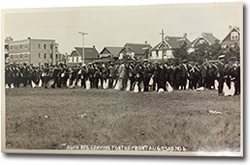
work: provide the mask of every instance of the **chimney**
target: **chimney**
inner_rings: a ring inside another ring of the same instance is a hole
[[[187,38],[187,33],[184,33],[183,36],[183,38]]]
[[[232,27],[233,26],[229,25],[229,31],[231,31]]]
[[[95,45],[93,45],[94,50],[95,49]]]
[[[145,44],[147,44],[147,41],[145,41]]]
[[[28,37],[26,38],[30,40],[31,38],[32,37]]]

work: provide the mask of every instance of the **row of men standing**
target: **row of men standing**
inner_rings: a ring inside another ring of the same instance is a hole
[[[90,81],[90,88],[102,88],[104,83],[108,83],[107,87],[113,89],[118,80],[122,81],[121,91],[126,89],[129,81],[130,90],[132,91],[136,84],[143,84],[143,87],[139,85],[139,91],[144,90],[142,91],[159,90],[161,87],[165,92],[168,82],[174,89],[185,90],[188,82],[189,89],[195,89],[201,86],[210,89],[215,88],[215,79],[219,82],[218,90],[220,95],[222,92],[224,81],[231,89],[231,81],[233,81],[235,85],[235,94],[240,94],[240,68],[236,60],[234,64],[230,62],[231,63],[224,64],[223,60],[213,63],[204,62],[201,66],[196,63],[187,62],[181,63],[175,65],[171,64],[153,62],[153,63],[145,61],[143,62],[129,62],[123,61],[120,63],[115,63],[91,64],[80,67],[78,66],[68,66],[64,64],[60,64],[56,66],[46,66],[41,68],[25,65],[14,65],[6,66],[5,71],[6,84],[9,86],[13,83],[16,88],[21,84],[25,87],[33,82],[38,85],[40,79],[43,87],[48,87],[49,80],[54,80],[50,87],[55,88],[65,88],[79,84],[82,88],[86,88],[86,82]]]

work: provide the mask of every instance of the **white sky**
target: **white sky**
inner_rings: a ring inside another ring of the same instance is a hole
[[[162,28],[165,30],[165,34],[171,36],[181,36],[186,32],[191,42],[203,32],[212,32],[217,38],[221,40],[226,36],[229,31],[228,25],[241,26],[242,20],[240,20],[241,16],[241,5],[233,3],[225,3],[221,4],[213,4],[213,6],[207,4],[193,5],[166,5],[117,7],[89,7],[67,8],[34,9],[24,10],[10,10],[5,14],[4,27],[4,32],[5,36],[12,36],[14,40],[25,39],[28,37],[39,39],[55,39],[59,46],[60,53],[71,53],[75,46],[82,46],[82,41],[81,37],[77,32],[81,31],[89,33],[85,38],[85,46],[90,46],[95,45],[99,52],[106,46],[122,46],[126,43],[143,43],[146,41],[153,46],[160,42],[161,38],[160,33]]]

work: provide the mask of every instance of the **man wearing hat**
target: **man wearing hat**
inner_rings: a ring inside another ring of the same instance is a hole
[[[151,71],[150,64],[148,62],[144,62],[143,65],[143,76],[144,90],[145,92],[149,91],[149,83],[151,75],[150,69]]]
[[[189,61],[185,59],[184,59],[182,64],[181,65],[181,81],[180,79],[181,90],[184,90],[182,89],[186,90],[187,79],[189,74],[188,71],[187,65],[185,64]]]
[[[28,64],[24,63],[23,66],[20,71],[22,75],[22,82],[25,88],[27,86],[28,76],[28,71],[29,73],[27,65]]]
[[[240,65],[239,65],[237,60],[235,59],[234,63],[231,69],[231,72],[235,87],[235,91],[234,95],[236,95],[240,94]]]
[[[222,93],[224,81],[224,61],[225,55],[221,55],[217,58],[219,59],[217,66],[218,67],[217,70],[217,79],[219,84],[218,87],[218,92],[219,96],[223,95]]]

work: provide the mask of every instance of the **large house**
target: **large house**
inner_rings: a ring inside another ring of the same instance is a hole
[[[222,47],[230,47],[235,45],[239,45],[240,41],[240,32],[238,27],[231,27],[230,25],[230,31],[226,36],[221,42]]]
[[[118,59],[120,51],[121,51],[123,47],[104,47],[100,53],[100,58],[103,59]]]
[[[33,39],[29,38],[22,40],[13,40],[13,38],[8,38],[4,41],[6,41],[5,46],[5,52],[6,62],[7,60],[9,64],[21,64],[25,63],[29,65],[33,63],[33,66],[41,66],[47,64],[53,65],[58,64],[58,62],[62,61],[62,57],[59,52],[58,49],[58,44],[54,41],[56,40],[48,39]]]
[[[211,45],[212,45],[216,43],[219,43],[219,38],[218,40],[215,36],[214,37],[212,33],[203,33],[195,39],[191,44],[192,47],[198,47],[196,46],[204,44]]]
[[[151,49],[151,54],[148,59],[152,61],[162,60],[162,59],[166,60],[169,59],[174,58],[173,53],[174,50],[179,49],[183,46],[184,46],[188,48],[191,46],[191,43],[186,36],[186,33],[184,36],[180,37],[178,37],[166,36],[163,42],[162,41],[155,46]]]
[[[67,61],[67,65],[81,65],[82,63],[82,47],[75,47],[75,50],[68,56]],[[95,46],[91,47],[85,47],[84,50],[84,63],[87,64],[93,62],[95,60],[99,59],[99,54],[96,48],[95,47]]]
[[[152,48],[150,44],[144,43],[145,44],[131,43],[126,43],[119,53],[119,59],[123,59],[125,56],[129,56],[130,58],[139,60],[144,59],[148,59],[150,53],[150,49]]]

